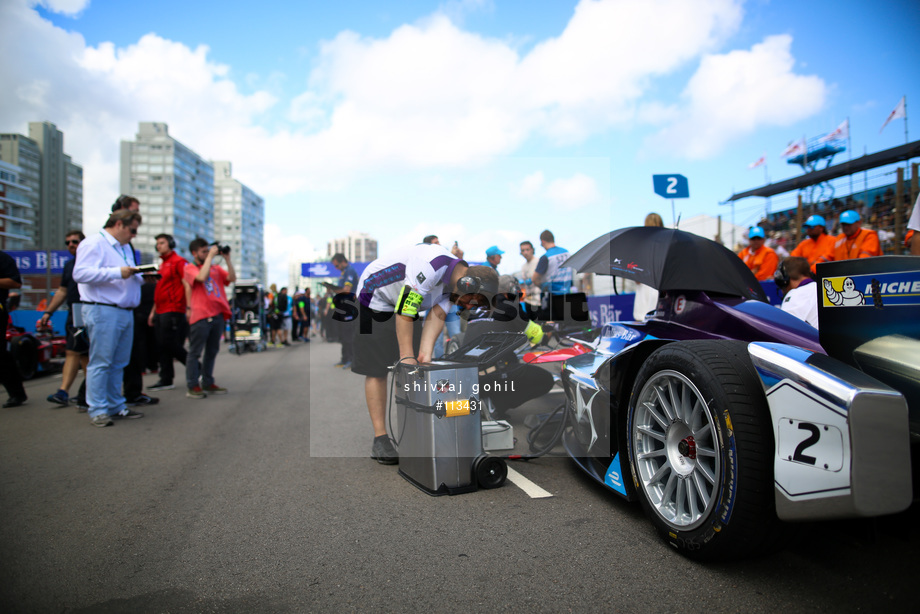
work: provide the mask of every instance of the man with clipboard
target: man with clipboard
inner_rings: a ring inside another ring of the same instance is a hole
[[[73,278],[78,284],[82,305],[82,318],[92,341],[90,345],[86,398],[89,408],[88,412],[91,423],[98,427],[112,426],[114,418],[141,418],[144,414],[128,409],[121,388],[124,370],[130,359],[134,327],[134,309],[139,304],[142,282],[134,252],[129,245],[131,238],[135,236],[142,219],[141,215],[128,209],[120,209],[111,214],[103,230],[86,238],[78,246]]]

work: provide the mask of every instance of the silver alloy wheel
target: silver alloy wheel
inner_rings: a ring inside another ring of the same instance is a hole
[[[646,382],[636,400],[630,436],[632,441],[640,484],[650,505],[665,522],[682,530],[693,530],[707,518],[717,503],[722,469],[714,419],[710,409],[697,388],[685,375],[673,370],[663,370],[653,374]]]

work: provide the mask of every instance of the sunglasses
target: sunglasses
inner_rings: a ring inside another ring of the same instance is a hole
[[[130,231],[132,235],[137,235],[138,231],[138,229],[136,228],[131,228]]]
[[[79,245],[80,241],[81,240],[65,240],[65,245]]]

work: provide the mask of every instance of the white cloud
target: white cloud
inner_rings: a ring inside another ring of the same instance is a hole
[[[577,173],[570,178],[553,180],[546,188],[546,196],[557,205],[569,210],[576,209],[599,202],[601,197],[595,181],[592,177],[579,173]]]
[[[307,237],[296,234],[292,234],[275,224],[267,223],[264,228],[265,257],[268,270],[268,283],[277,283],[279,287],[288,285],[288,266],[290,262],[312,262],[318,253]]]
[[[80,13],[90,4],[90,0],[37,0],[31,4],[43,6],[52,12],[63,14],[70,16],[74,16]]]
[[[519,184],[513,186],[513,193],[520,197],[527,198],[539,195],[543,189],[545,182],[543,171],[537,171],[525,177]]]
[[[438,12],[448,17],[455,23],[462,24],[465,20],[466,16],[473,13],[493,13],[495,8],[493,0],[448,0],[440,5]]]
[[[512,186],[512,194],[522,199],[546,199],[554,205],[571,210],[600,202],[602,198],[594,178],[583,173],[575,173],[572,177],[555,179],[547,183],[543,171],[536,171]]]
[[[745,136],[764,126],[788,126],[814,114],[822,108],[827,94],[827,85],[819,77],[798,75],[793,72],[795,62],[791,52],[792,39],[789,35],[770,36],[749,50],[737,50],[721,55],[706,55],[681,96],[685,109],[676,120],[650,139],[648,146],[655,151],[667,151],[694,159],[706,158],[723,149],[727,143]]]

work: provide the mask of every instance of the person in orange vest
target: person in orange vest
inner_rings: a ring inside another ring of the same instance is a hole
[[[792,251],[791,256],[805,258],[808,262],[812,272],[816,274],[816,263],[833,261],[836,238],[827,234],[825,219],[819,215],[812,215],[804,222],[804,227],[808,236]]]
[[[740,253],[741,258],[759,281],[765,281],[773,278],[774,273],[777,267],[779,260],[778,256],[773,249],[764,245],[765,241],[765,234],[763,229],[759,227],[752,227],[749,231],[749,246]]]
[[[840,221],[843,232],[837,236],[834,251],[834,260],[843,260],[878,256],[882,255],[879,239],[875,231],[861,228],[861,216],[855,211],[849,210],[843,212],[840,216]]]

